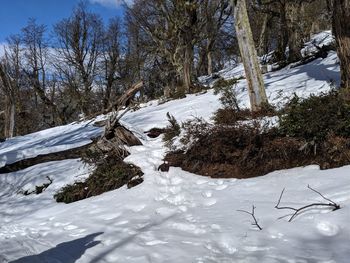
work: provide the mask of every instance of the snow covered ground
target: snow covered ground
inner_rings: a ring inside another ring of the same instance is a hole
[[[217,98],[210,89],[205,95],[188,95],[186,99],[172,101],[159,105],[155,100],[137,111],[127,113],[122,120],[139,135],[143,145],[129,148],[131,154],[125,160],[139,166],[144,173],[145,182],[129,190],[125,187],[94,197],[70,204],[55,203],[53,194],[64,185],[87,177],[91,168],[77,159],[46,163],[33,166],[21,171],[0,175],[0,262],[59,262],[63,263],[84,262],[88,263],[101,262],[170,262],[174,263],[183,262],[300,262],[347,263],[350,257],[350,186],[349,167],[320,171],[317,166],[313,166],[277,171],[261,177],[243,180],[233,179],[212,179],[185,172],[178,168],[173,168],[167,173],[156,171],[166,151],[161,138],[150,139],[143,135],[144,131],[154,127],[163,127],[167,125],[166,112],[171,112],[180,122],[195,117],[203,117],[208,120],[220,104]],[[284,102],[294,93],[303,96],[329,90],[329,80],[339,81],[339,67],[335,62],[337,56],[333,53],[323,60],[319,59],[309,64],[291,69],[286,69],[265,75],[269,100],[276,105]],[[64,126],[9,140],[0,145],[0,165],[36,155],[80,146],[89,142],[91,137],[97,136],[103,131],[87,122]],[[282,189],[286,188],[281,204],[299,207],[314,202],[323,201],[321,197],[307,188],[308,184],[341,205],[341,209],[333,212],[328,209],[310,209],[291,222],[287,218],[279,219],[290,212],[274,208]],[[54,181],[42,194],[25,196],[17,193],[22,190],[30,190],[48,181],[47,176]],[[241,106],[248,106],[249,102],[243,79],[236,87]],[[256,206],[255,215],[263,229],[259,230],[253,225],[251,216],[236,210],[250,210],[252,205]]]

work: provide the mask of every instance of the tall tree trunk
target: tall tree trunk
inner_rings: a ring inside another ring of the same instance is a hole
[[[208,68],[207,73],[208,75],[212,75],[213,71],[213,66],[212,55],[212,51],[210,50],[208,50],[207,55],[207,61],[208,65],[207,68],[208,66],[207,70]]]
[[[9,96],[6,96],[5,103],[6,103],[5,108],[5,121],[4,134],[5,138],[11,138],[14,136],[15,120],[15,103],[14,98],[10,98]]]
[[[192,72],[193,54],[193,48],[191,44],[186,44],[185,52],[184,56],[183,75],[183,81],[184,89],[185,93],[190,93],[192,83],[191,78]]]
[[[275,61],[282,61],[286,60],[285,52],[288,44],[288,31],[286,15],[285,4],[286,3],[280,2],[279,11],[280,16],[279,19],[279,29],[278,38],[277,49],[275,52],[274,57]]]
[[[291,1],[287,1],[286,6],[286,14],[288,29],[288,34],[289,38],[288,41],[289,51],[288,60],[289,62],[293,62],[298,61],[302,59],[302,56],[300,51],[302,47],[303,43],[302,36],[302,30],[300,24],[300,20],[301,20],[303,16],[302,15],[303,12],[302,3]]]
[[[209,37],[208,40],[206,47],[207,59],[207,73],[208,75],[212,75],[213,71],[213,65],[212,52],[215,40],[213,37]]]
[[[335,36],[337,47],[337,53],[340,61],[341,75],[341,86],[344,90],[346,94],[348,99],[350,99],[350,0],[334,0],[333,13],[333,32]]]
[[[258,54],[260,56],[262,56],[268,53],[268,29],[269,15],[267,14],[265,14],[263,18],[263,22],[261,30],[259,39]]]
[[[247,12],[246,4],[246,0],[231,0],[231,3],[234,8],[234,12],[235,26],[237,38],[242,59],[245,71],[248,86],[248,90],[250,101],[252,111],[256,111],[260,109],[263,105],[268,103],[266,94],[262,75],[260,69],[252,33]]]

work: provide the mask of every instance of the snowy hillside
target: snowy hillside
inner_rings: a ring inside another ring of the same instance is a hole
[[[138,135],[143,145],[128,148],[131,153],[125,160],[140,167],[144,174],[144,183],[130,189],[124,187],[107,193],[70,204],[55,203],[53,196],[62,186],[87,177],[91,168],[77,159],[66,160],[39,164],[20,171],[0,175],[0,262],[59,262],[63,263],[84,262],[88,263],[101,262],[172,262],[269,262],[349,262],[350,226],[350,201],[349,166],[340,168],[321,171],[317,165],[273,172],[261,177],[241,180],[235,179],[213,179],[196,175],[171,167],[168,173],[156,170],[161,163],[166,151],[161,138],[150,139],[143,134],[152,127],[165,127],[167,123],[166,113],[170,112],[179,121],[201,116],[209,121],[212,113],[221,106],[218,98],[211,89],[207,93],[199,95],[188,95],[185,99],[172,101],[162,104],[152,101],[137,111],[127,113],[121,120]],[[285,102],[294,94],[305,97],[313,93],[317,94],[329,90],[331,81],[339,82],[339,66],[336,62],[336,54],[332,53],[325,59],[318,59],[308,64],[290,69],[285,69],[264,75],[269,102],[278,106]],[[12,139],[0,144],[0,167],[19,160],[88,144],[91,138],[99,136],[103,129],[92,126],[92,122],[83,122],[59,127]],[[307,188],[308,184],[341,205],[341,209],[332,212],[329,208],[307,210],[288,223],[290,211],[274,209],[281,191],[286,188],[281,205],[300,207],[311,203],[324,201],[321,196]],[[248,94],[245,88],[245,79],[237,84],[237,96],[241,106],[249,106]],[[48,176],[53,182],[42,194],[23,196],[20,191],[30,190],[48,181]],[[255,215],[262,230],[252,224],[252,216],[236,210],[251,210],[252,205],[256,206]],[[226,69],[224,78],[232,78],[237,69]]]

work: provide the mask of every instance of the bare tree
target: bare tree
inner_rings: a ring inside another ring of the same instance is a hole
[[[8,38],[7,43],[7,47],[5,50],[5,54],[4,58],[0,62],[0,85],[5,95],[5,108],[4,112],[5,120],[5,125],[4,134],[5,138],[10,138],[14,136],[15,129],[16,111],[17,106],[20,87],[21,75],[21,40],[19,35],[13,35]]]
[[[16,94],[15,90],[16,90],[15,84],[12,80],[7,71],[8,70],[5,61],[1,61],[3,62],[0,62],[0,81],[1,79],[0,85],[5,95],[5,111],[4,109],[5,123],[4,134],[5,138],[10,138],[14,136],[15,121],[16,99]]]
[[[96,80],[98,60],[101,54],[101,50],[103,37],[102,22],[101,18],[96,14],[88,12],[85,4],[80,2],[70,17],[61,21],[55,25],[54,32],[56,32],[58,49],[57,50],[55,67],[59,71],[62,81],[71,89],[71,93],[77,101],[80,110],[85,114],[90,114],[93,109],[92,91],[94,81]]]
[[[111,103],[112,90],[115,85],[116,81],[119,77],[118,76],[118,67],[120,59],[121,59],[120,54],[120,45],[121,37],[120,22],[118,18],[114,18],[109,21],[108,27],[105,32],[104,36],[102,53],[103,55],[102,61],[103,67],[103,83],[104,87],[103,108],[107,110]]]
[[[241,55],[245,71],[246,76],[251,107],[252,111],[256,111],[268,103],[266,94],[262,75],[260,69],[254,42],[249,21],[246,4],[246,0],[231,0],[231,3],[234,8],[235,28]]]
[[[220,31],[225,23],[227,22],[230,17],[231,13],[231,9],[228,1],[222,1],[208,0],[201,3],[202,14],[199,14],[202,16],[201,19],[204,20],[205,26],[205,32],[204,37],[206,41],[205,50],[204,54],[206,55],[207,59],[207,74],[210,75],[213,73],[213,53],[216,42],[218,38],[218,34],[222,33]]]
[[[35,19],[29,19],[27,26],[22,29],[23,36],[22,36],[24,48],[24,62],[23,68],[29,83],[48,110],[51,111],[52,119],[51,125],[56,125],[56,119],[58,120],[57,124],[62,124],[66,122],[63,116],[59,111],[57,106],[54,102],[54,98],[50,98],[47,93],[48,87],[48,83],[52,83],[49,78],[47,72],[49,56],[49,50],[48,43],[44,36],[47,28],[43,25],[40,25],[36,23]],[[43,115],[47,115],[45,108],[42,113]]]
[[[170,78],[169,85],[173,91],[183,89],[184,92],[190,92],[193,80],[194,54],[194,47],[198,40],[199,31],[204,28],[204,24],[198,16],[199,8],[201,0],[181,1],[176,1],[154,0],[150,1],[140,0],[135,2],[132,8],[128,8],[128,16],[133,16],[143,31],[147,33],[154,45],[155,52],[173,68],[168,72],[174,72],[176,76]]]

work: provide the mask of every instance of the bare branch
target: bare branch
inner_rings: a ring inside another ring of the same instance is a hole
[[[320,203],[322,202],[316,203],[312,203],[308,205],[303,206],[299,208],[297,208],[286,206],[279,206],[284,192],[285,191],[285,187],[282,191],[279,198],[277,203],[275,207],[276,209],[280,209],[280,210],[284,209],[293,210],[294,212],[288,221],[290,222],[298,215],[307,209],[311,207],[330,207],[334,208],[331,210],[334,211],[340,209],[340,205],[339,205],[333,201],[325,197],[319,192],[312,188],[308,185],[308,188],[314,192],[318,194],[324,199],[328,201],[330,203]],[[289,215],[287,215],[285,216],[278,218],[280,219],[285,217]]]
[[[324,199],[327,201],[328,201],[336,206],[338,205],[333,201],[327,198],[318,191],[314,189],[309,185],[308,184],[308,188],[318,194]],[[339,206],[338,210],[340,208]]]
[[[255,208],[256,208],[253,204],[252,206],[252,212],[251,212],[244,210],[237,210],[237,211],[249,214],[250,215],[251,215],[254,221],[252,224],[253,225],[257,227],[258,227],[259,230],[262,230],[262,228],[259,224],[255,216]]]

